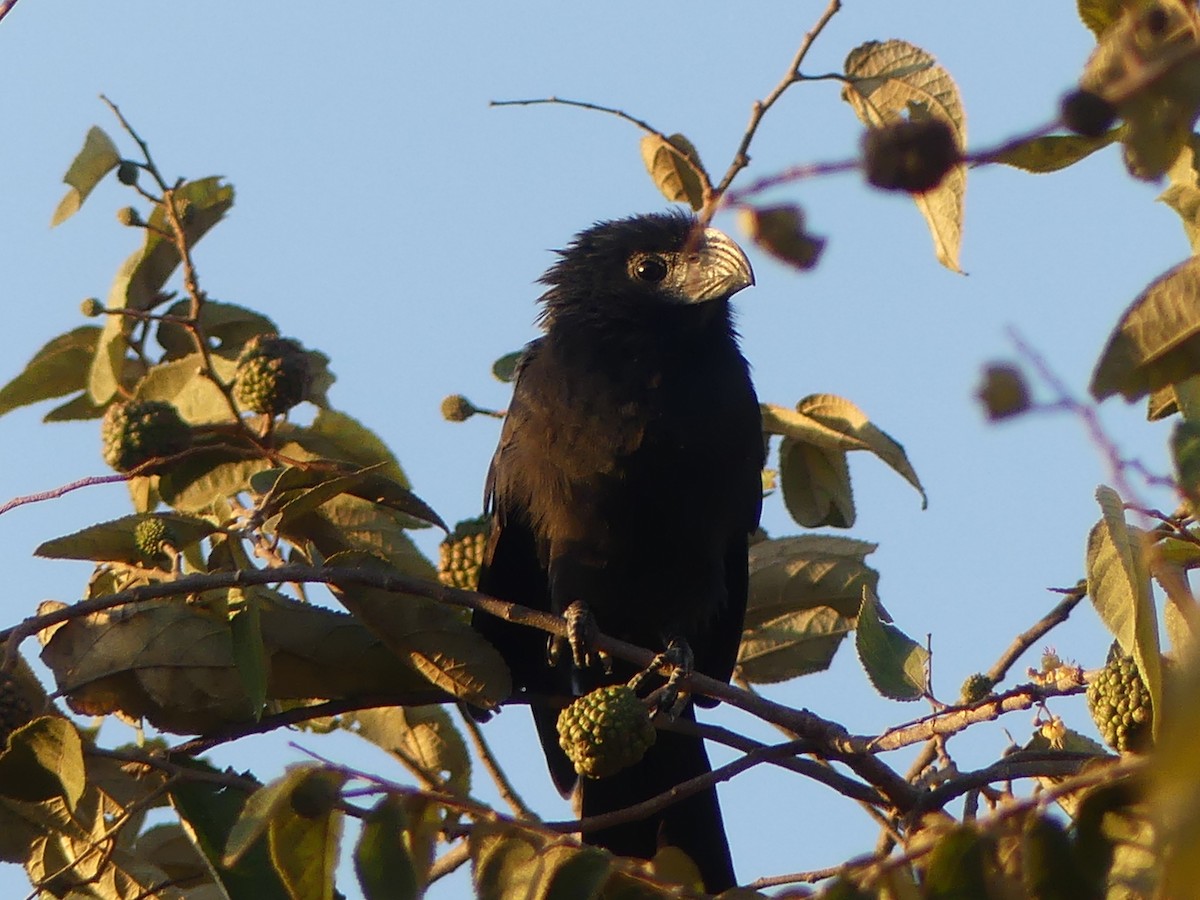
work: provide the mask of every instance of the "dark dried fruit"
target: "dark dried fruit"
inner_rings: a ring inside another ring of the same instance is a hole
[[[936,118],[899,121],[868,130],[863,139],[863,165],[868,182],[881,189],[923,193],[936,188],[953,167],[961,162],[961,155],[953,128],[946,121]]]
[[[1078,89],[1067,94],[1061,102],[1060,115],[1064,126],[1083,137],[1097,138],[1105,135],[1112,126],[1117,116],[1117,111],[1113,104],[1094,92]]]

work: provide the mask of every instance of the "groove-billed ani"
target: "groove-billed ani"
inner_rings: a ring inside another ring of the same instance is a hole
[[[654,650],[687,644],[697,671],[727,681],[735,664],[746,606],[748,537],[759,521],[764,450],[759,406],[733,328],[728,298],[754,281],[742,249],[720,231],[699,228],[687,214],[656,214],[598,224],[579,235],[542,280],[549,288],[541,298],[544,335],[527,346],[518,367],[514,393],[488,478],[487,502],[494,519],[479,590],[499,598],[558,613],[583,603],[605,633]],[[715,791],[710,787],[645,819],[584,834],[584,839],[621,855],[651,858],[661,845],[678,846],[698,864],[709,891],[720,891],[736,881]],[[641,762],[608,778],[582,781],[579,811],[585,817],[626,808],[711,770],[701,738],[663,731]],[[568,654],[552,664],[544,633],[478,614],[474,624],[505,655],[518,690],[566,696],[631,677],[633,669],[619,664],[607,675],[599,664],[575,669]],[[554,708],[533,706],[534,718],[555,784],[566,794],[577,781],[572,766],[557,743]],[[694,719],[690,704],[680,715]]]

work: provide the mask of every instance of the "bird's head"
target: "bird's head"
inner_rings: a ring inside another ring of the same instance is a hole
[[[550,287],[543,297],[542,323],[550,328],[560,318],[634,315],[664,307],[693,307],[726,300],[755,281],[746,255],[732,239],[715,228],[703,228],[687,213],[658,213],[598,223],[579,234],[540,281]]]

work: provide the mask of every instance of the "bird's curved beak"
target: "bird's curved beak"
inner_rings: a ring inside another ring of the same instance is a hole
[[[749,260],[738,244],[720,230],[711,227],[704,230],[694,261],[690,260],[681,290],[690,302],[698,303],[716,299],[727,299],[739,291],[754,284],[754,276]]]

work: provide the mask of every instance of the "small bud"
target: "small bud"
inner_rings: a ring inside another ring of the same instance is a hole
[[[127,206],[117,210],[117,219],[120,224],[131,227],[140,226],[144,224],[143,220],[137,210],[131,206]]]
[[[122,160],[119,165],[117,171],[117,178],[120,183],[131,187],[137,183],[140,172],[137,164],[129,160]]]
[[[1022,372],[1015,366],[1008,364],[992,364],[985,368],[983,382],[976,395],[984,407],[989,420],[998,421],[1018,415],[1028,410],[1031,404],[1029,393]]]
[[[1106,134],[1111,127],[1117,115],[1117,111],[1113,104],[1096,93],[1086,90],[1078,89],[1067,94],[1060,103],[1060,116],[1064,125],[1073,132],[1085,137],[1098,138]]]
[[[105,310],[103,304],[96,298],[90,297],[83,300],[80,306],[80,310],[83,316],[90,318],[103,315]]]
[[[460,394],[454,394],[444,398],[441,403],[441,413],[446,420],[452,422],[463,422],[479,411],[466,397]]]

